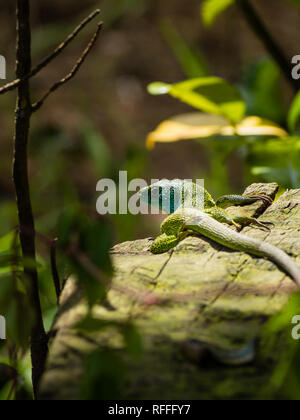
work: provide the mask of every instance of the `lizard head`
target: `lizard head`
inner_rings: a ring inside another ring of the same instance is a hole
[[[164,179],[145,188],[140,191],[141,201],[155,208],[168,214],[175,212],[182,204],[182,190],[184,181],[180,180],[173,180],[171,181]]]

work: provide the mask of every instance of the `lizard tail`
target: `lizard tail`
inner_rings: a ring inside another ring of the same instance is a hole
[[[292,277],[300,289],[300,269],[288,255],[283,251],[267,243],[261,243],[260,247],[260,251],[261,251],[263,255],[275,263],[279,266]]]
[[[249,237],[233,230],[212,218],[208,214],[198,211],[196,217],[194,212],[186,222],[185,229],[202,235],[213,240],[218,243],[232,249],[248,253],[254,255],[267,258],[276,264],[286,272],[295,282],[300,289],[300,269],[291,258],[283,251],[274,246],[254,238]]]

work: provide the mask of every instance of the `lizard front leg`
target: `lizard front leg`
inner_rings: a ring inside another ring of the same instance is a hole
[[[189,235],[189,232],[183,231],[183,226],[184,228],[185,221],[184,217],[180,214],[175,214],[170,215],[162,224],[161,229],[161,235],[155,240],[150,249],[153,254],[159,254],[167,252],[175,247],[184,239]]]
[[[242,206],[251,204],[257,201],[261,200],[269,204],[272,204],[273,200],[269,197],[264,195],[253,195],[249,196],[231,195],[226,195],[228,196],[223,196],[219,198],[216,202],[216,205],[221,208],[225,209],[232,206]]]

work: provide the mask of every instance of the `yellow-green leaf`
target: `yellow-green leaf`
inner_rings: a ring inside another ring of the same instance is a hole
[[[147,148],[152,150],[156,143],[169,143],[184,140],[207,138],[217,136],[232,136],[236,135],[243,136],[273,136],[284,137],[288,135],[286,131],[274,123],[268,121],[257,117],[248,117],[244,119],[236,126],[229,124],[225,118],[218,116],[195,112],[195,113],[184,114],[165,121],[158,126],[156,130],[149,134],[147,138]]]
[[[171,86],[172,85],[161,82],[154,82],[150,84],[147,89],[149,93],[156,96],[157,95],[164,95],[170,92]]]
[[[237,89],[222,79],[217,77],[201,77],[187,80],[183,82],[171,85],[160,82],[152,83],[147,90],[152,94],[157,95],[168,94],[195,108],[204,112],[221,116],[229,120],[232,124],[236,124],[244,117],[246,110],[246,105]]]
[[[299,123],[300,119],[300,91],[299,91],[294,100],[291,106],[288,116],[288,125],[291,132],[293,133],[296,131],[298,123]]]
[[[204,0],[202,8],[202,17],[203,21],[206,26],[211,26],[215,21],[218,16],[235,2],[235,0]]]

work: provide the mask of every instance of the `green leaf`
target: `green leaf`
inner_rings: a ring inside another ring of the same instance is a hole
[[[268,58],[264,58],[257,61],[248,66],[243,77],[242,86],[243,96],[248,106],[247,111],[249,115],[258,115],[262,118],[265,118],[280,123],[284,121],[286,117],[286,108],[284,104],[283,92],[279,83],[281,75],[278,65],[272,60]]]
[[[300,118],[300,91],[299,91],[294,100],[290,108],[288,116],[288,124],[289,128],[292,133],[295,133],[298,127],[298,125]]]
[[[222,116],[229,120],[232,124],[236,124],[244,117],[246,110],[246,105],[237,89],[222,79],[217,77],[194,78],[174,85],[165,84],[161,82],[157,82],[149,86],[149,92],[156,95],[169,93],[170,95],[195,108],[210,114]]]
[[[189,47],[184,39],[170,20],[164,20],[161,24],[161,31],[166,41],[169,45],[182,68],[187,76],[192,78],[197,77],[203,77],[209,75],[208,64],[205,58],[199,49],[195,52]]]
[[[202,17],[203,21],[206,26],[211,26],[215,21],[218,16],[229,7],[236,2],[234,1],[236,0],[204,0],[202,10]]]
[[[86,145],[86,149],[89,154],[89,156],[93,163],[95,170],[103,177],[110,175],[110,171],[112,167],[112,155],[107,145],[106,140],[100,132],[93,125],[88,122],[86,122],[83,126],[81,131],[83,139]]]
[[[172,85],[161,82],[152,82],[148,87],[148,89],[147,89],[150,94],[155,96],[168,94],[171,88],[171,86]]]
[[[15,235],[15,231],[13,231],[0,238],[0,252],[6,252],[9,248],[10,250],[14,241]]]

